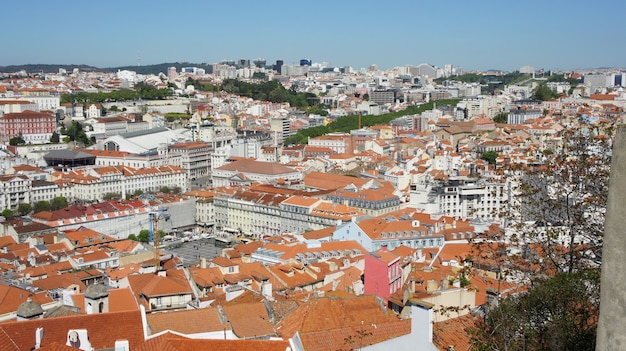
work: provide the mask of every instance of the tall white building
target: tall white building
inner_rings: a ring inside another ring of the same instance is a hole
[[[497,219],[510,199],[510,184],[506,182],[489,182],[483,179],[463,177],[450,177],[447,182],[435,180],[425,180],[410,185],[410,207],[430,213],[436,213],[466,219],[470,218]]]

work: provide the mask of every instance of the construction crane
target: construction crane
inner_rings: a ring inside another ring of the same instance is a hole
[[[160,241],[159,224],[161,219],[169,222],[170,214],[166,213],[167,208],[160,208],[160,209],[153,211],[149,213],[150,223],[150,228],[149,239],[154,245],[154,250],[155,272],[157,275],[160,268]]]

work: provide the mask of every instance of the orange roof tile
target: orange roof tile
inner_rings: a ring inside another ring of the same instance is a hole
[[[147,314],[147,322],[153,335],[166,330],[174,331],[179,333],[188,334],[193,334],[229,330],[230,326],[221,322],[218,310],[214,308],[201,308],[201,309],[177,311],[158,313],[153,313]]]

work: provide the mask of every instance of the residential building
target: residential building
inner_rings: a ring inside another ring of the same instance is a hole
[[[392,295],[402,287],[404,283],[402,280],[401,257],[389,251],[384,247],[382,249],[374,252],[368,252],[365,256],[365,268],[364,273],[365,275],[364,294],[373,294],[381,298],[386,301]]]
[[[204,190],[194,190],[186,193],[185,195],[195,199],[196,206],[196,210],[195,219],[197,225],[201,226],[203,232],[207,232],[210,228],[214,226],[216,222],[214,200],[216,193],[212,191]]]
[[[356,218],[352,221],[337,228],[333,234],[333,240],[354,240],[364,247],[368,252],[377,251],[385,247],[390,251],[402,245],[413,248],[421,249],[432,248],[439,248],[444,244],[445,238],[442,227],[438,225],[423,224],[420,220],[413,219],[409,216],[404,219],[399,219],[392,216],[381,216],[376,218],[366,219],[362,219]]]
[[[354,217],[362,215],[362,212],[355,207],[339,204],[335,204],[330,201],[312,197],[298,196],[291,196],[279,204],[281,216],[281,229],[285,232],[296,234],[301,234],[305,232],[317,230],[340,225],[348,222]]]
[[[163,166],[141,169],[136,169],[129,167],[102,167],[87,169],[77,169],[69,171],[59,171],[52,174],[53,181],[63,181],[72,184],[71,190],[72,192],[70,199],[77,199],[91,201],[98,200],[102,200],[106,194],[119,194],[120,197],[125,198],[127,194],[132,194],[138,190],[145,192],[153,192],[160,191],[163,187],[167,187],[171,189],[178,188],[183,192],[187,190],[187,180],[186,173],[182,168],[173,166]]]
[[[129,132],[128,129],[129,120],[121,116],[114,117],[92,117],[86,120],[84,124],[91,126],[91,132],[87,135],[94,136],[97,140],[102,140],[116,135],[123,134]]]
[[[31,190],[32,182],[30,178],[24,175],[0,175],[0,208],[5,209],[11,209],[16,210],[19,204],[24,203],[31,203]]]
[[[281,226],[281,218],[280,203],[288,198],[288,195],[267,193],[253,192],[246,189],[239,189],[231,194],[221,192],[214,198],[215,214],[215,223],[220,228],[229,228],[245,236],[250,237],[260,238],[267,235],[272,236],[282,234],[284,231]]]
[[[347,153],[350,154],[354,153],[354,148],[351,135],[346,133],[330,133],[325,135],[313,138],[308,140],[308,145],[312,147],[325,148],[331,149],[334,153],[339,154],[343,154]]]
[[[169,153],[174,157],[180,157],[180,167],[185,170],[186,174],[188,180],[193,181],[200,178],[209,176],[211,167],[211,148],[209,143],[194,141],[193,142],[189,142],[174,144],[169,147]]]
[[[438,180],[430,178],[410,185],[410,207],[430,213],[440,213],[448,216],[466,218],[499,219],[501,213],[505,210],[504,206],[510,201],[510,183],[480,178],[473,178],[462,176],[456,176]]]
[[[47,112],[24,111],[20,113],[8,113],[0,116],[0,142],[8,144],[10,139],[20,136],[28,144],[36,144],[49,143],[52,135],[56,130],[56,118],[53,113]]]
[[[138,274],[128,276],[129,285],[132,290],[139,305],[143,306],[146,310],[151,312],[183,309],[187,308],[194,298],[193,290],[184,272],[181,268],[180,270],[169,270],[161,272],[157,274],[152,273]]]
[[[18,100],[0,99],[0,115],[4,114],[15,113],[21,113],[27,111],[32,111],[39,112],[38,105],[30,101],[24,100]]]

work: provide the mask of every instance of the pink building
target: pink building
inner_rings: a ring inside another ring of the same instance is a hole
[[[375,252],[371,252],[365,255],[364,284],[364,294],[374,294],[384,299],[386,303],[389,296],[393,294],[403,286],[400,256],[388,251],[385,248]]]

